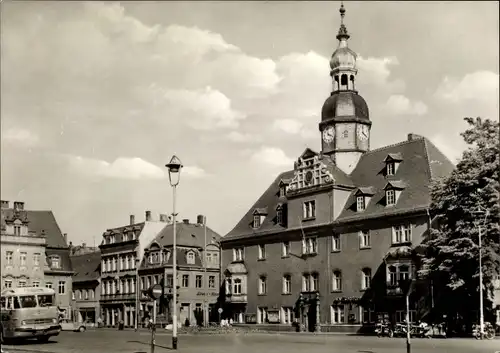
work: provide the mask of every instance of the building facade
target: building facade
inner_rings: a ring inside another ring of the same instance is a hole
[[[348,46],[349,35],[343,21],[345,10],[342,5],[340,12],[342,21],[337,37],[339,44],[330,61],[332,84],[332,92],[323,105],[318,136],[321,140],[321,153],[306,149],[297,159],[292,169],[279,175],[230,232],[221,241],[225,284],[225,299],[224,316],[242,323],[295,326],[301,330],[313,331],[328,330],[355,331],[374,324],[378,316],[385,316],[398,323],[404,319],[405,304],[400,280],[415,278],[417,266],[415,248],[426,237],[433,220],[429,213],[430,198],[429,187],[432,178],[446,177],[454,169],[453,165],[427,138],[409,133],[406,141],[376,149],[370,149],[370,134],[372,125],[367,104],[356,89],[357,76],[356,55]],[[417,314],[427,304],[415,296],[411,300],[411,319],[415,321]]]
[[[137,269],[143,257],[145,247],[153,240],[166,225],[167,217],[161,214],[159,221],[152,221],[151,211],[146,211],[145,221],[136,223],[134,215],[130,215],[130,221],[128,225],[106,230],[103,234],[103,239],[100,246],[101,258],[101,293],[100,302],[102,323],[107,326],[117,326],[121,320],[125,326],[134,327],[136,314]]]
[[[66,234],[63,235],[52,212],[53,211],[25,210],[23,202],[15,201],[11,209],[8,201],[2,201],[2,258],[2,287],[44,286],[49,288],[53,288],[56,292],[56,303],[67,318],[71,317],[71,306],[72,278],[73,274]]]
[[[97,325],[100,313],[100,298],[101,294],[100,277],[101,255],[98,250],[91,252],[86,249],[79,254],[71,256],[71,260],[75,274],[73,280],[72,306],[75,320],[85,322],[89,325]]]
[[[220,265],[220,235],[208,227],[205,227],[204,216],[200,215],[197,219],[197,223],[191,224],[187,218],[176,224],[178,284],[177,315],[179,321],[183,326],[188,320],[191,325],[202,325],[204,321],[218,322],[217,304],[221,280]],[[157,322],[166,322],[171,323],[173,310],[172,303],[173,273],[173,258],[172,254],[173,224],[168,224],[147,247],[139,270],[141,294],[141,316],[142,323],[148,317],[153,317],[153,305],[143,291],[155,284],[163,284],[165,296],[161,301],[157,309]]]

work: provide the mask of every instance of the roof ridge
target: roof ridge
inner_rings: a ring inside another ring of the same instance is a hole
[[[383,151],[383,150],[395,147],[401,146],[401,145],[413,143],[421,140],[425,140],[426,138],[422,136],[421,137],[415,138],[411,140],[406,140],[392,144],[385,146],[380,147],[376,149],[370,150],[366,152],[364,153],[366,154],[370,154],[368,153]]]

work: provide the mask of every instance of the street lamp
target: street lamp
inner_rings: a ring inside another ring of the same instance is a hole
[[[139,257],[136,256],[135,261],[135,311],[135,321],[134,330],[137,331],[138,329],[138,324],[140,316],[139,315],[139,309],[140,305],[139,301],[140,284],[139,271],[140,261]]]
[[[479,304],[480,324],[480,336],[482,340],[484,333],[484,321],[483,298],[483,282],[482,259],[482,232],[481,225],[478,221],[477,227],[478,226],[479,263],[479,292],[480,300]],[[488,216],[489,211],[482,206],[478,206],[476,210],[472,213],[479,217],[484,215],[484,224]]]
[[[172,347],[175,351],[177,348],[177,264],[176,241],[176,188],[179,183],[180,179],[180,171],[183,166],[179,158],[174,155],[166,166],[168,169],[170,185],[172,186],[173,192],[173,210],[172,214],[173,218],[173,289],[172,304],[173,308],[172,321],[173,319],[172,328]]]

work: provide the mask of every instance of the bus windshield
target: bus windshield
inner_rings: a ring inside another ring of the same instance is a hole
[[[32,308],[37,306],[36,297],[33,295],[29,295],[25,296],[19,296],[20,306],[22,308]]]

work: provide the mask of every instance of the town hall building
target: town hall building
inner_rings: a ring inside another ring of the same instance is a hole
[[[223,316],[237,322],[293,327],[306,331],[357,331],[374,323],[380,314],[395,322],[401,322],[405,316],[405,303],[399,280],[416,278],[415,247],[426,237],[432,221],[429,209],[431,201],[429,187],[432,179],[448,176],[455,166],[425,137],[410,133],[405,141],[375,149],[370,149],[370,133],[377,123],[370,120],[368,105],[356,89],[357,75],[356,54],[348,45],[349,34],[343,22],[345,10],[342,4],[340,11],[341,23],[337,37],[339,44],[330,61],[332,85],[332,92],[323,105],[318,135],[322,144],[320,153],[307,148],[298,158],[291,169],[280,174],[228,234],[222,238],[222,268],[225,280]],[[425,300],[413,297],[411,301],[410,319],[414,321]]]

